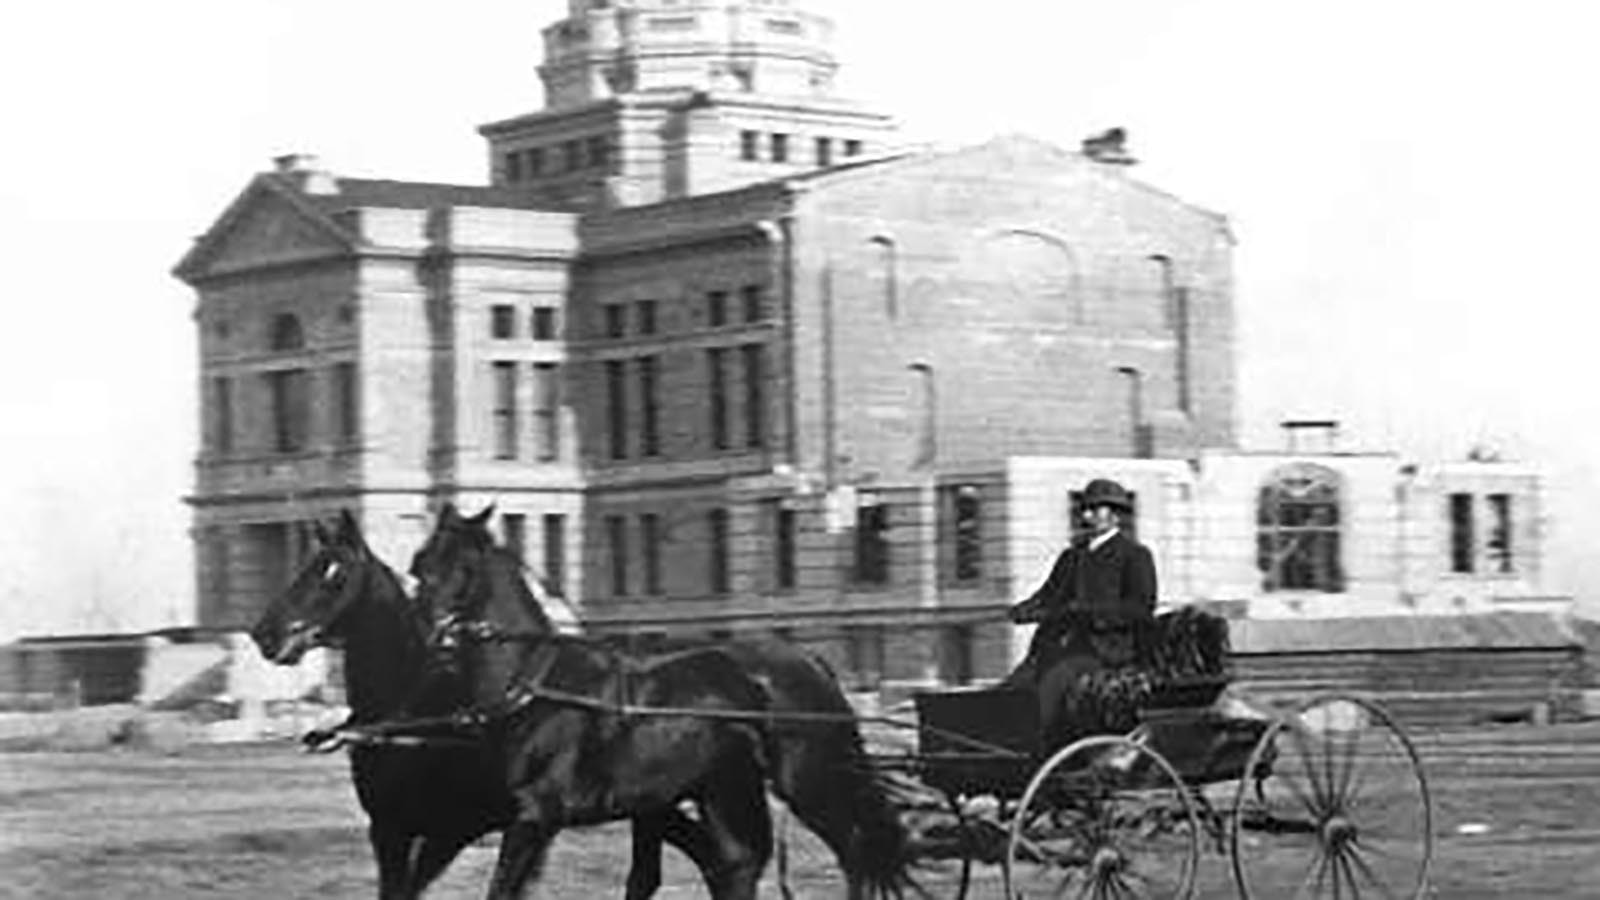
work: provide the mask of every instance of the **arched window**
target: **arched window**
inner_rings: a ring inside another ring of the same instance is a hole
[[[885,313],[890,320],[898,319],[899,309],[898,284],[898,252],[895,240],[888,235],[877,234],[867,240],[877,254],[877,270],[883,281],[883,297]]]
[[[304,345],[303,331],[298,317],[290,313],[281,313],[274,317],[271,324],[270,349],[274,351],[291,351],[303,349]]]
[[[1298,463],[1275,471],[1260,490],[1258,500],[1258,566],[1263,576],[1263,588],[1267,591],[1344,591],[1344,577],[1341,559],[1341,488],[1339,475],[1329,468]]]
[[[988,277],[1012,303],[1022,307],[1022,314],[1030,321],[1058,324],[1065,323],[1082,324],[1088,319],[1083,303],[1079,261],[1076,254],[1066,242],[1051,234],[1027,229],[1005,229],[986,235],[981,244],[982,264]]]

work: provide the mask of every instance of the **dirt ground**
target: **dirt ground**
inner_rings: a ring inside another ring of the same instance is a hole
[[[364,839],[364,820],[350,788],[344,757],[308,756],[287,745],[198,746],[171,753],[132,750],[0,753],[0,899],[270,897],[366,898],[375,896],[375,870]],[[1419,741],[1434,793],[1435,896],[1455,900],[1495,897],[1589,898],[1600,884],[1600,722],[1580,726],[1520,727],[1422,736]],[[570,831],[556,844],[540,897],[620,897],[629,846],[622,826]],[[467,850],[429,895],[443,900],[481,896],[494,858],[492,841]],[[804,898],[841,896],[830,863],[808,837],[795,846],[792,881]],[[1226,859],[1211,851],[1201,860],[1202,897],[1236,897]],[[669,852],[668,880],[660,897],[704,896],[692,868]],[[999,897],[997,871],[981,866],[972,897]],[[770,868],[764,896],[779,896]],[[935,871],[928,879],[937,897],[942,875]]]

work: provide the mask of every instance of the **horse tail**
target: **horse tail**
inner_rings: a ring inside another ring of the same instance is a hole
[[[854,827],[844,861],[847,877],[864,889],[866,898],[900,898],[909,890],[923,893],[912,876],[913,858],[909,832],[900,815],[889,785],[881,773],[871,766],[862,750],[851,771],[856,775],[852,786]]]

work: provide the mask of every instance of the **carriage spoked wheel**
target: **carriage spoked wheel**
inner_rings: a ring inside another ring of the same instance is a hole
[[[1229,835],[1232,863],[1240,898],[1328,898],[1409,900],[1424,897],[1433,847],[1430,794],[1427,781],[1413,743],[1387,712],[1370,700],[1346,695],[1328,695],[1314,699],[1271,725],[1259,740],[1241,778]]]
[[[1061,898],[1065,900],[1187,899],[1193,896],[1202,830],[1189,790],[1171,764],[1148,746],[1120,736],[1095,736],[1075,742],[1050,757],[1031,779],[1010,823],[1010,838],[1003,874],[1008,899]]]

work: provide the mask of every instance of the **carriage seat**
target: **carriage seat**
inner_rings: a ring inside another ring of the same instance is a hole
[[[1227,619],[1194,607],[1181,607],[1139,624],[1135,634],[1135,662],[1129,666],[1088,672],[1077,683],[1076,697],[1079,714],[1077,727],[1091,733],[1123,733],[1136,727],[1146,711],[1209,707],[1231,682]]]

